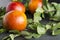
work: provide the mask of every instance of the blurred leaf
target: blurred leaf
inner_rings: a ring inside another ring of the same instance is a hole
[[[6,29],[0,29],[0,33],[2,33],[6,31]]]
[[[56,12],[52,19],[58,21],[60,21],[60,4],[54,3],[52,3],[54,6],[56,10]]]
[[[6,12],[6,8],[5,7],[1,7],[1,9],[0,16],[4,15]]]
[[[50,4],[48,2],[47,6],[48,8],[47,12],[49,13],[50,17],[52,17],[54,15],[55,11],[54,7]]]
[[[41,0],[43,1],[43,5],[47,8],[48,0]]]
[[[58,24],[54,24],[52,28],[52,35],[56,35],[60,34],[60,28],[59,30],[60,26],[60,23],[56,23]]]
[[[43,8],[39,7],[36,9],[36,13],[43,13],[44,12]]]
[[[17,30],[9,30],[10,33],[15,34],[19,34],[21,32]]]
[[[53,5],[56,6],[57,6],[57,3],[56,2],[52,2]]]
[[[12,39],[8,36],[6,36],[1,40],[10,40]]]
[[[60,30],[55,30],[57,31],[53,31],[52,34],[53,35],[59,35],[60,34]]]
[[[35,22],[30,24],[29,23],[28,28],[32,30],[36,30],[38,25],[41,23],[39,23]]]
[[[26,2],[24,4],[26,8],[28,8],[29,2],[31,0],[25,0]]]
[[[43,19],[40,17],[40,13],[34,13],[34,22],[38,22]]]
[[[16,35],[13,34],[8,35],[10,36],[11,40],[14,40],[14,38],[20,36],[20,34],[14,34]]]
[[[49,3],[47,4],[48,6],[47,5],[48,9],[49,10],[52,11],[50,10],[55,10],[53,6]]]
[[[59,12],[58,10],[54,16],[53,15],[53,20],[60,21],[60,9]]]
[[[0,19],[1,19],[5,16],[3,14],[1,17],[0,15]]]
[[[23,2],[23,0],[19,0],[17,1]]]
[[[60,9],[60,4],[53,2],[52,3],[55,7],[57,12],[58,9],[59,11]]]
[[[17,34],[13,35],[15,34],[10,34],[10,35],[3,38],[2,40],[14,40],[14,38],[20,36],[20,34]]]
[[[41,34],[45,34],[46,32],[45,28],[41,26],[37,26],[37,33],[41,35]]]
[[[43,6],[44,11],[45,10],[49,10],[45,7],[47,6]]]
[[[34,25],[35,24],[29,24],[28,27],[30,29],[35,30]]]
[[[58,24],[53,24],[53,25],[52,29],[54,30],[58,30],[56,29],[60,28],[60,23],[56,23]]]
[[[38,38],[42,35],[34,33],[33,33],[33,36],[34,38]]]
[[[24,37],[27,39],[31,39],[33,35],[32,34]]]
[[[46,25],[46,30],[51,29],[51,25],[46,24],[48,25]]]
[[[26,36],[31,35],[31,33],[27,31],[21,31],[21,35],[25,35]]]
[[[33,20],[32,19],[28,19],[28,24],[33,22]]]
[[[11,40],[15,40],[13,39],[15,38],[13,34],[8,35],[10,36]]]
[[[42,13],[45,11],[41,8],[39,6],[36,10],[36,12],[34,14],[34,22],[38,22],[43,19],[41,17],[41,13]]]

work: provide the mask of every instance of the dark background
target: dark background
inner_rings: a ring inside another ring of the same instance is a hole
[[[60,0],[49,0],[49,2],[55,2],[60,3]]]
[[[50,34],[49,32],[48,34],[49,30],[46,34],[37,39],[35,39],[33,38],[29,40],[60,40],[60,35],[54,36],[50,35]],[[11,0],[0,0],[0,7],[5,7],[10,1]],[[0,40],[2,40],[2,38],[8,35],[9,35],[9,34],[5,32],[5,33],[0,34]],[[55,2],[60,3],[60,0],[49,0],[49,2]],[[17,38],[14,39],[17,40],[27,40],[21,37],[17,37]],[[0,22],[1,24],[1,20]],[[46,20],[45,22],[47,22]],[[0,24],[0,26],[1,26],[1,25]]]

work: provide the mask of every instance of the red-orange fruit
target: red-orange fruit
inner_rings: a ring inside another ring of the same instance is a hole
[[[4,19],[3,17],[3,22],[4,28],[5,28],[9,30],[15,30],[22,31],[26,29],[27,23],[27,18],[24,12],[22,12],[15,10],[13,10],[5,14]]]
[[[12,2],[8,3],[8,5],[6,7],[6,12],[8,12],[12,10],[18,10],[22,12],[25,12],[25,6],[20,2]]]
[[[42,0],[30,0],[29,5],[29,9],[31,13],[34,13],[37,8],[38,7],[42,7]]]

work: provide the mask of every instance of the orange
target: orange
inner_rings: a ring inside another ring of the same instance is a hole
[[[26,29],[27,23],[27,18],[24,12],[22,12],[15,10],[13,10],[5,14],[4,19],[3,17],[3,22],[4,28],[11,30],[16,30],[21,31]]]
[[[41,7],[42,7],[42,0],[30,0],[29,5],[29,9],[31,13],[34,13],[38,6]]]
[[[25,12],[25,5],[24,7],[23,3],[19,2],[12,2],[8,3],[8,5],[6,7],[6,12],[8,12],[12,10],[18,10],[22,12]]]

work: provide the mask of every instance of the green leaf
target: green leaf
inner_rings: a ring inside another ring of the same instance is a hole
[[[33,30],[35,30],[34,26],[35,28],[34,24],[29,24],[28,27],[29,28]]]
[[[0,15],[0,19],[1,19],[5,16],[3,14],[1,17]]]
[[[14,40],[14,38],[20,36],[20,34],[14,34],[16,35],[13,34],[8,35],[10,36],[11,40]]]
[[[34,22],[38,22],[43,18],[40,17],[40,13],[34,13]]]
[[[0,20],[2,20],[4,16],[4,15],[6,12],[6,8],[5,7],[1,7],[0,10]]]
[[[55,10],[53,6],[52,5],[48,3],[47,5],[49,6],[47,6],[49,11],[54,10]]]
[[[41,0],[43,1],[43,5],[47,8],[48,0]]]
[[[14,38],[20,36],[20,34],[15,34],[17,35],[12,34],[8,35],[10,36],[11,40],[14,40]]]
[[[10,40],[11,38],[9,36],[5,36],[2,40]]]
[[[53,24],[52,31],[52,35],[56,35],[60,34],[60,28],[59,30],[60,26],[60,23],[56,23],[58,24]]]
[[[46,30],[51,29],[51,25],[46,24],[48,25],[46,25]]]
[[[20,36],[20,34],[8,34],[10,35],[5,37],[1,40],[14,40],[14,38]]]
[[[27,39],[31,39],[33,35],[32,34],[24,37]]]
[[[2,33],[6,31],[5,29],[0,29],[0,33]]]
[[[53,17],[53,20],[60,21],[60,11],[59,9]]]
[[[37,33],[40,34],[45,34],[46,33],[46,29],[45,28],[41,26],[37,26]]]
[[[11,40],[15,40],[13,39],[15,38],[13,34],[8,35],[10,36]]]
[[[46,13],[50,16],[48,17],[52,17],[54,15],[55,11],[54,7],[50,4],[48,2],[47,5],[47,9],[45,5],[44,7],[43,5],[44,13]]]
[[[28,28],[32,30],[36,30],[38,25],[42,25],[40,23],[36,22],[33,23],[28,25]]]
[[[36,12],[34,14],[34,22],[40,22],[38,21],[42,20],[41,14],[45,11],[41,8],[39,6],[36,10]]]
[[[17,30],[9,30],[9,32],[15,34],[19,34],[21,32]]]
[[[60,23],[56,23],[58,24],[53,24],[53,25],[52,29],[55,30],[59,28],[60,28]]]
[[[60,21],[60,4],[54,3],[52,3],[54,6],[56,10],[56,14],[54,15],[52,19],[58,21]]]
[[[41,34],[39,34],[33,33],[33,37],[36,38],[42,37],[41,36]]]
[[[60,30],[55,30],[57,31],[52,31],[52,35],[59,35],[60,34]]]
[[[47,6],[43,6],[44,11],[45,10],[49,10],[45,7]]]
[[[49,3],[47,4],[48,10],[47,11],[50,15],[51,18],[53,16],[55,12],[55,8],[50,4]]]
[[[33,20],[32,19],[28,19],[28,24],[33,22]]]
[[[1,7],[1,9],[0,16],[4,15],[6,12],[6,8],[5,7]]]
[[[55,6],[57,6],[57,3],[55,2],[50,3],[53,4]]]
[[[36,13],[43,13],[44,12],[43,8],[39,7],[36,9]]]
[[[21,35],[26,35],[24,36],[28,35],[26,36],[31,35],[31,33],[27,31],[21,31]]]
[[[24,4],[26,8],[28,8],[29,2],[31,0],[25,0],[26,2]]]
[[[19,0],[17,1],[23,2],[23,0]]]

